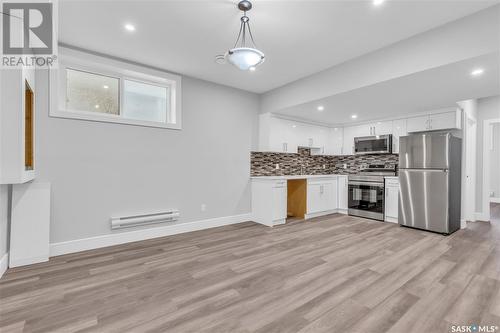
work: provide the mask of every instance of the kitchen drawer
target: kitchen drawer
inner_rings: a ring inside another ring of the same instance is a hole
[[[399,186],[399,179],[386,178],[385,181],[385,185],[388,186]]]

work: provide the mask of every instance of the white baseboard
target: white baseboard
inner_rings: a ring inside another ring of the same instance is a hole
[[[465,229],[466,227],[466,221],[465,219],[461,219],[460,222],[460,229]]]
[[[482,212],[476,212],[475,215],[475,220],[478,221],[489,221],[490,219],[490,217],[486,214]]]
[[[9,258],[9,253],[7,253],[3,255],[1,259],[0,257],[0,278],[2,277],[5,272],[6,272],[8,268]]]
[[[338,210],[336,209],[332,210],[322,212],[306,214],[305,215],[304,219],[309,219],[322,216],[333,214],[338,212]]]
[[[46,256],[42,256],[26,258],[16,259],[11,256],[10,255],[9,262],[9,266],[10,268],[23,266],[30,265],[38,263],[47,262],[49,259],[49,257],[45,255]]]
[[[250,213],[239,215],[182,223],[159,227],[137,230],[126,232],[122,232],[99,236],[50,244],[50,257],[55,256],[89,250],[121,244],[138,241],[195,231],[217,227],[245,222],[252,220],[252,215]]]
[[[398,218],[391,217],[385,216],[385,222],[396,223],[397,225],[398,221]]]
[[[500,203],[500,197],[490,197],[490,202],[493,203]]]

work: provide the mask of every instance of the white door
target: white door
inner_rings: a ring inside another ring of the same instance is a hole
[[[348,189],[347,185],[348,177],[346,176],[338,176],[338,209],[347,210],[348,208]]]
[[[457,122],[457,112],[455,111],[451,111],[453,112],[448,112],[444,113],[434,114],[430,116],[430,129],[433,130],[452,129],[460,127],[458,126],[459,122]]]
[[[332,180],[324,183],[323,186],[323,191],[322,195],[323,205],[324,203],[323,211],[325,211],[337,209],[338,205],[338,199],[337,192],[338,182],[336,178]]]
[[[399,139],[401,136],[405,136],[407,135],[406,126],[406,119],[400,119],[392,122],[393,146],[393,153],[399,153]]]
[[[276,185],[278,186],[273,186],[272,190],[273,204],[272,203],[273,209],[273,218],[272,216],[273,221],[279,220],[286,219],[287,215],[287,187],[283,185],[284,186]]]
[[[354,139],[356,128],[355,126],[352,126],[348,127],[344,127],[343,132],[343,144],[342,155],[353,155],[354,149]]]
[[[465,193],[464,191],[465,199],[461,201],[465,204],[465,219],[468,221],[475,221],[476,182],[477,137],[477,123],[475,119],[466,116],[465,141]]]
[[[313,183],[307,185],[307,205],[306,209],[308,214],[313,213],[320,212],[324,210],[323,208],[322,195],[323,190],[322,185],[321,183]]]
[[[383,135],[392,134],[393,126],[393,122],[391,121],[382,121],[376,123],[373,128],[373,135]]]
[[[408,133],[425,131],[429,130],[429,122],[430,120],[428,115],[416,117],[408,118],[407,121],[407,131]]]
[[[330,130],[330,137],[328,142],[326,146],[326,153],[329,155],[342,155],[343,141],[343,129],[341,128],[334,128]]]
[[[385,201],[385,216],[388,217],[394,218],[398,219],[398,203],[399,199],[398,197],[399,187],[397,186],[386,186],[385,189],[385,196],[386,194]]]

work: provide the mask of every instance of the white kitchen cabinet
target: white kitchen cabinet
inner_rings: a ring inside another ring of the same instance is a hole
[[[252,179],[252,209],[253,221],[269,226],[283,224],[286,222],[287,214],[287,180],[278,180]]]
[[[412,117],[407,119],[407,129],[408,133],[425,131],[429,130],[429,115],[425,115],[425,116]]]
[[[393,145],[393,153],[399,153],[399,138],[407,135],[406,124],[406,119],[397,119],[399,120],[394,120],[392,123]]]
[[[355,126],[350,126],[348,127],[344,127],[343,132],[343,142],[342,155],[352,155],[354,152],[354,138],[356,135],[357,127]]]
[[[34,159],[35,153],[35,100],[35,69],[22,68],[18,69],[2,70],[1,77],[1,93],[0,108],[1,112],[0,117],[0,150],[1,154],[0,161],[0,184],[19,184],[28,182],[35,178],[35,163]]]
[[[407,119],[407,133],[429,131],[444,130],[457,129],[461,129],[461,124],[462,114],[461,110],[457,108],[442,110],[442,112],[437,112],[427,115],[415,117],[411,117]]]
[[[348,176],[346,175],[340,175],[337,177],[338,181],[338,189],[337,193],[338,201],[338,212],[340,213],[347,214],[348,208]]]
[[[330,129],[327,143],[325,147],[325,155],[342,155],[343,141],[343,129],[338,127]]]
[[[310,218],[335,212],[338,206],[338,197],[337,199],[338,184],[337,177],[331,177],[323,179],[309,179],[307,183],[307,189],[306,218]]]
[[[356,137],[370,136],[381,135],[391,134],[392,132],[392,121],[379,121],[373,123],[365,124],[356,126]]]
[[[433,130],[458,129],[461,129],[461,122],[462,118],[461,114],[461,110],[457,109],[457,110],[449,112],[444,113],[430,114],[430,129]]]
[[[259,115],[259,151],[268,152],[297,153],[299,147],[307,147],[311,148],[311,154],[320,155],[326,154],[329,149],[330,128],[328,127],[309,124],[298,121],[289,120],[276,117],[269,113]]]
[[[386,222],[390,222],[397,223],[398,221],[398,216],[399,194],[399,182],[397,178],[386,178],[385,183],[385,214],[384,218]]]
[[[273,212],[273,222],[278,221],[284,221],[287,217],[287,186],[282,184],[275,184],[272,188]]]
[[[372,135],[383,135],[392,134],[393,132],[393,121],[381,121],[374,123],[372,127]]]

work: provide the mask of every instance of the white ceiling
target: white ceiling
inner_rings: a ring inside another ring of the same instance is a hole
[[[390,117],[399,116],[452,106],[458,101],[495,95],[500,94],[500,67],[499,62],[500,54],[494,53],[421,72],[332,96],[316,101],[281,110],[277,113],[284,115],[329,124],[346,124]],[[470,72],[476,68],[483,68],[485,71],[483,75],[478,77],[471,77]],[[316,109],[320,105],[324,106],[324,111],[320,112]],[[356,119],[350,118],[353,114],[358,115]]]
[[[223,53],[234,44],[241,14],[236,7],[237,1],[228,0],[204,1],[67,1],[59,1],[59,40],[63,43],[123,58],[183,74],[259,93],[264,92],[356,57],[478,11],[498,2],[477,0],[469,1],[416,1],[398,0],[388,1],[379,7],[374,7],[371,1],[279,1],[254,0],[254,9],[249,12],[253,34],[258,45],[266,54],[267,60],[256,72],[242,72],[229,65],[216,65],[213,56]],[[131,34],[123,29],[124,23],[133,23],[137,30]]]

